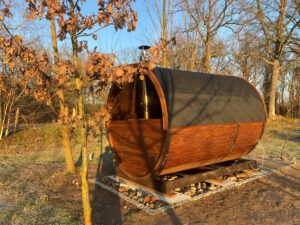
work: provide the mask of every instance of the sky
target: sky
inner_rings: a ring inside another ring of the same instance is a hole
[[[138,21],[136,31],[132,32],[127,32],[126,28],[122,30],[117,31],[111,26],[102,30],[97,33],[98,39],[94,40],[91,38],[88,39],[90,48],[93,49],[94,46],[97,46],[97,48],[105,52],[113,52],[120,51],[123,49],[132,49],[137,48],[141,45],[151,45],[155,39],[155,32],[153,29],[151,21],[148,16],[144,1],[142,0],[138,0],[132,4],[134,9],[138,14]],[[95,6],[96,0],[92,1],[87,1],[86,6],[83,10],[83,13],[88,13],[94,9],[96,9]]]
[[[158,19],[154,12],[151,12],[153,16],[151,20],[145,2],[151,2],[150,9],[154,10],[152,0],[136,0],[133,4],[133,8],[138,14],[138,19],[136,31],[128,33],[126,28],[122,30],[116,31],[113,26],[105,28],[96,33],[98,38],[95,40],[91,37],[83,38],[89,42],[89,49],[91,50],[97,47],[97,50],[106,53],[116,53],[120,58],[124,56],[123,50],[130,52],[142,45],[152,45],[159,40],[159,35],[153,25],[153,20],[158,25]],[[49,22],[44,20],[38,21],[31,25],[33,27],[31,31],[23,30],[22,36],[26,36],[29,40],[33,35],[42,37],[44,47],[51,49],[51,44]],[[97,13],[97,0],[86,0],[82,9],[82,13],[85,14]],[[16,0],[19,4],[18,10],[17,22],[22,21],[22,16],[20,16],[24,11],[24,0]],[[58,43],[60,47],[65,45],[70,46],[70,38],[68,37],[66,41],[60,42]],[[221,31],[219,35],[223,38],[228,35],[228,31]],[[174,23],[180,23],[178,13],[174,17]],[[125,56],[125,61],[123,58],[122,62],[126,62],[127,54]],[[162,1],[158,0],[160,6]],[[33,29],[34,34],[31,33]],[[128,55],[129,59],[131,56]]]
[[[116,31],[113,26],[105,28],[96,33],[98,38],[95,40],[91,37],[86,37],[82,40],[87,40],[89,44],[89,49],[94,49],[97,45],[97,50],[106,53],[116,53],[118,56],[124,50],[130,50],[137,49],[141,45],[152,45],[158,37],[153,27],[145,6],[145,0],[137,0],[132,4],[133,8],[138,14],[138,20],[136,30],[133,32],[127,32],[127,27],[122,30]],[[8,19],[7,24],[12,24],[9,26],[13,28],[17,24],[23,24],[25,28],[18,31],[16,29],[11,29],[13,34],[19,34],[28,40],[33,39],[33,37],[42,37],[44,47],[51,49],[50,23],[46,20],[30,22],[31,23],[26,22],[22,15],[26,6],[25,0],[17,0],[12,10],[14,15],[13,19]],[[86,0],[82,9],[82,14],[89,14],[93,12],[97,13],[97,0]],[[58,45],[61,47],[70,44],[70,39],[68,36],[65,42],[58,41]]]

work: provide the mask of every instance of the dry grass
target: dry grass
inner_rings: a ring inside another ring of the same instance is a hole
[[[0,225],[13,224],[81,224],[80,187],[73,187],[72,182],[74,177],[64,172],[64,158],[62,149],[60,147],[60,136],[58,127],[54,124],[43,127],[30,129],[21,131],[5,139],[0,145]],[[280,117],[277,121],[273,121],[267,124],[264,136],[254,153],[259,154],[266,154],[274,157],[279,158],[283,149],[284,156],[289,158],[296,157],[300,160],[300,120],[293,120]],[[75,160],[79,158],[80,149],[73,138]],[[89,145],[91,151],[99,150],[99,144],[95,142]],[[75,193],[71,199],[66,200],[66,194]],[[91,163],[97,163],[97,156]]]
[[[265,154],[276,158],[280,158],[282,153],[284,158],[291,158],[295,157],[300,160],[300,119],[291,119],[280,117],[275,121],[271,121],[267,123],[263,138],[255,151],[256,153],[261,154]]]
[[[79,224],[79,218],[74,217],[71,211],[63,206],[51,204],[51,196],[49,193],[54,185],[60,184],[62,189],[66,185],[70,186],[70,180],[73,177],[64,172],[63,165],[62,156],[58,150],[50,152],[42,152],[45,154],[40,154],[40,152],[33,152],[26,154],[16,154],[0,155],[0,212],[0,225],[13,224],[42,224]]]
[[[63,191],[67,188],[72,188],[72,175],[64,173],[64,156],[61,147],[61,139],[58,124],[47,124],[46,126],[22,130],[4,139],[0,144],[0,221],[0,225],[13,224],[64,224],[68,225],[77,224],[81,224],[80,214],[75,214],[69,209],[61,204],[54,204],[50,201],[57,193]],[[73,140],[74,154],[74,158],[77,159],[80,153],[80,149]]]
[[[71,224],[82,224],[81,217],[80,187],[72,185],[72,181],[75,176],[65,173],[64,167],[64,155],[61,146],[61,139],[58,124],[48,124],[44,126],[22,130],[4,139],[0,144],[0,225],[15,224]],[[80,166],[80,147],[76,140],[77,133],[74,131],[72,140],[73,154],[78,166]],[[66,195],[74,192],[80,196],[73,198],[78,202],[73,206],[76,208],[75,213],[71,206],[65,204]],[[99,154],[99,142],[95,141],[88,144],[90,152],[94,151],[98,151],[95,155]],[[90,163],[92,164],[97,163],[97,156]]]
[[[59,147],[61,142],[61,139],[58,124],[52,123],[54,124],[45,124],[44,126],[27,129],[21,130],[3,139],[0,143],[0,150],[3,154],[3,152],[12,152],[16,153],[20,152],[29,152],[33,151],[48,150]]]

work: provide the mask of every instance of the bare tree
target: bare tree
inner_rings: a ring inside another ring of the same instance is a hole
[[[145,6],[147,10],[147,15],[148,15],[151,22],[152,28],[155,32],[157,37],[154,37],[154,41],[158,42],[157,38],[161,40],[165,46],[168,40],[172,35],[173,18],[174,10],[173,11],[174,6],[174,2],[170,0],[144,0]],[[171,55],[168,55],[168,49],[164,46],[162,53],[162,58],[161,65],[164,67],[168,67]]]
[[[222,1],[214,0],[182,0],[182,8],[187,11],[190,17],[190,26],[188,30],[197,32],[203,44],[204,50],[204,54],[202,62],[204,72],[211,72],[211,62],[213,51],[213,43],[218,33],[223,28],[232,28],[232,25],[236,24],[236,20],[235,16],[240,12],[239,8],[235,5],[236,1],[232,0],[226,0]]]
[[[252,83],[255,87],[259,88],[260,85],[263,89],[269,87],[265,85],[261,85],[264,83],[264,78],[268,78],[265,70],[266,69],[264,61],[262,61],[258,58],[252,55],[253,52],[260,54],[261,50],[260,46],[259,46],[252,40],[257,40],[259,37],[255,34],[249,31],[245,31],[237,36],[237,40],[232,45],[231,50],[236,68],[235,75],[239,76],[247,80]],[[269,79],[265,80],[269,82]]]
[[[258,23],[257,31],[262,30],[263,42],[261,47],[264,49],[264,55],[259,55],[259,58],[263,59],[267,63],[272,65],[272,69],[271,82],[269,94],[269,101],[268,105],[269,113],[268,117],[273,120],[276,114],[275,109],[277,88],[278,80],[280,72],[280,63],[286,49],[288,45],[289,40],[292,38],[300,24],[299,9],[299,5],[296,5],[294,1],[284,0],[269,1],[267,0],[256,0],[256,4],[254,9],[252,13],[254,13],[255,19]],[[257,22],[254,22],[252,27],[257,26]]]

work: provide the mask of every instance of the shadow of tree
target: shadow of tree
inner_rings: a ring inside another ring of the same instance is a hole
[[[121,206],[119,197],[114,195],[108,191],[105,190],[95,184],[92,191],[93,193],[91,201],[92,212],[92,216],[93,224],[98,225],[102,224],[109,225],[122,224],[121,210]],[[100,153],[96,174],[96,180],[100,180],[109,175],[115,175],[115,166],[113,162],[113,157],[112,153],[107,146],[102,154]]]
[[[285,140],[293,142],[297,144],[300,144],[300,130],[294,129],[296,130],[292,130],[287,132],[275,130],[272,130],[271,133],[273,135],[277,138],[282,139],[280,140]]]

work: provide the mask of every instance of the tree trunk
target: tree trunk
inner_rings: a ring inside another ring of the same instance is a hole
[[[272,66],[269,64],[265,63],[264,65],[265,69],[265,72],[263,80],[263,93],[265,104],[266,104],[267,112],[269,112],[269,98],[271,86],[271,80],[272,70]]]
[[[270,98],[269,107],[269,116],[268,114],[269,119],[274,120],[276,119],[276,101],[277,85],[279,76],[280,68],[280,57],[282,56],[283,48],[282,44],[284,41],[284,19],[286,15],[287,0],[281,0],[280,3],[280,8],[278,20],[277,24],[277,28],[276,32],[277,32],[273,57],[274,57],[273,64],[273,68],[271,82]]]
[[[84,99],[81,81],[81,76],[79,71],[78,48],[78,44],[77,35],[75,32],[71,32],[71,37],[73,53],[73,63],[76,69],[75,73],[76,77],[75,81],[76,83],[76,87],[78,91],[78,114],[80,119],[81,125],[80,124],[81,134],[82,157],[81,179],[82,185],[82,202],[84,218],[84,225],[92,225],[91,216],[91,211],[89,195],[88,174],[88,164],[87,141],[87,123],[85,118]]]
[[[210,36],[208,35],[206,40],[205,47],[205,53],[203,61],[203,64],[204,72],[209,73],[211,72],[211,49],[212,41]]]
[[[286,115],[286,111],[284,97],[285,89],[286,85],[285,78],[286,78],[282,73],[280,81],[281,90],[280,88],[280,94],[278,96],[280,102],[279,105],[280,103],[279,110],[279,114],[282,115]]]
[[[51,32],[52,44],[54,60],[55,63],[58,63],[59,62],[59,58],[57,42],[57,38],[55,22],[54,16],[51,16],[50,21]]]
[[[166,8],[166,0],[163,0],[163,6],[162,17],[163,15],[162,20],[162,38],[165,43],[167,42],[167,17],[166,13],[167,15]],[[166,68],[167,66],[167,50],[166,46],[163,46],[163,67]]]
[[[206,31],[206,39],[204,45],[205,43],[205,51],[204,55],[203,64],[204,72],[209,73],[211,72],[211,50],[212,40],[213,36],[211,32],[212,32],[211,22],[213,15],[213,2],[214,1],[210,0],[208,2],[208,14],[204,22],[205,23]]]
[[[8,97],[5,101],[7,102],[4,103],[4,107],[3,111],[4,110],[2,114],[2,121],[0,129],[0,139],[1,141],[4,135],[4,130],[7,117],[8,109],[9,104],[11,100],[11,98],[9,95]]]
[[[73,63],[76,69],[75,73],[76,77],[75,81],[76,83],[76,87],[79,92],[78,99],[77,104],[78,102],[79,117],[80,115],[82,119],[83,118],[84,112],[84,104],[82,89],[81,81],[80,76],[79,69],[78,64],[79,66],[78,51],[78,42],[77,37],[75,32],[72,32],[71,35],[72,46],[73,50],[72,53],[72,57]]]
[[[81,125],[81,135],[82,155],[82,166],[81,171],[82,191],[82,202],[84,217],[84,224],[86,225],[90,225],[92,224],[91,219],[91,211],[89,195],[88,174],[88,163],[87,142],[87,122],[85,121],[84,114],[84,100],[82,90],[82,88],[79,84],[78,88],[79,94],[78,103],[79,111],[79,115],[81,119],[82,124]],[[75,78],[78,79],[79,81],[79,78]]]
[[[84,224],[86,225],[90,225],[92,224],[91,217],[91,211],[89,195],[88,175],[88,161],[87,142],[87,124],[85,121],[81,128],[82,148],[82,168],[81,172],[82,190],[82,201],[84,217]]]
[[[14,105],[15,98],[13,95],[10,105],[9,110],[7,116],[7,122],[5,136],[8,136],[9,132],[10,124],[12,109],[13,103]]]
[[[2,102],[0,102],[0,132],[2,129],[3,120],[2,115]],[[2,133],[0,133],[0,142],[2,139]]]
[[[78,57],[78,42],[77,37],[75,31],[72,31],[71,35],[72,49],[72,60],[74,65],[76,69],[77,77],[79,76],[78,65],[79,62]]]
[[[71,139],[70,131],[68,125],[64,120],[60,126],[60,130],[62,137],[62,145],[63,145],[66,162],[66,167],[67,171],[71,173],[75,173],[76,171],[74,160],[72,155],[72,151],[70,137]],[[59,56],[57,44],[57,36],[55,22],[54,16],[52,15],[50,19],[50,24],[52,43],[54,62],[55,64],[59,62]],[[60,95],[60,107],[61,115],[65,115],[65,109],[64,105],[65,105],[64,99],[64,95],[63,92],[61,97]]]
[[[20,108],[18,107],[16,111],[15,117],[14,128],[14,132],[16,132],[18,126],[19,120]]]
[[[68,125],[63,122],[60,126],[61,136],[62,134],[62,140],[64,151],[65,156],[66,166],[67,171],[71,173],[75,173],[76,171],[76,170],[72,154],[71,144],[70,139],[70,131]]]
[[[268,118],[272,120],[275,120],[276,118],[276,99],[277,87],[278,79],[279,75],[280,67],[279,59],[274,59],[273,64],[273,68],[271,80],[270,96],[269,105],[269,111]]]

